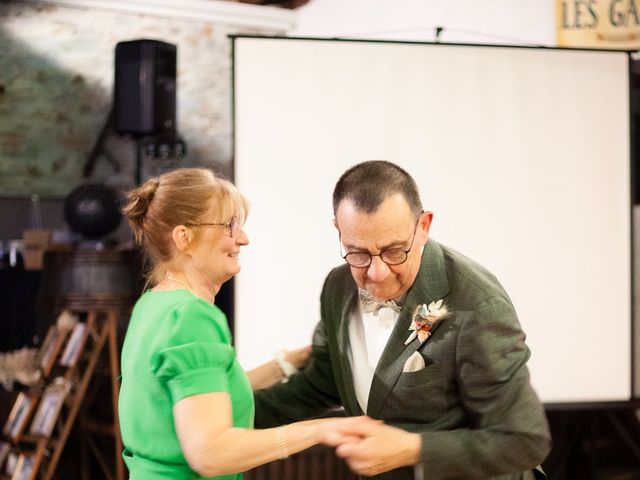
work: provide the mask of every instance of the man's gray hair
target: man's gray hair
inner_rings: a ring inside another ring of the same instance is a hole
[[[339,179],[334,189],[333,196],[333,209],[335,215],[342,200],[347,199],[351,201],[356,209],[368,214],[374,213],[387,198],[398,193],[402,194],[417,217],[423,210],[417,186],[413,178],[403,169],[397,165],[387,161],[380,160],[364,161],[348,169]]]

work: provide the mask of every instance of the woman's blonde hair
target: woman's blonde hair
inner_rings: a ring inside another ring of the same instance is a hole
[[[172,233],[175,226],[206,222],[227,223],[234,215],[241,224],[248,214],[248,201],[232,183],[205,168],[180,168],[148,180],[127,193],[127,203],[123,211],[134,234],[136,243],[143,248],[148,263],[147,280],[153,284],[157,283],[163,278],[176,255],[173,245]],[[192,245],[196,246],[200,239],[201,229],[195,229]]]

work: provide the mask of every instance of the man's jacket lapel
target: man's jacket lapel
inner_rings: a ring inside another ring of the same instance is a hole
[[[337,334],[338,348],[340,352],[340,370],[342,382],[338,382],[338,386],[345,409],[349,415],[362,415],[363,413],[358,403],[354,388],[352,371],[350,359],[350,352],[349,329],[350,315],[355,302],[357,301],[357,289],[354,282],[352,291],[347,292],[340,312],[338,330]]]
[[[433,240],[429,240],[423,251],[420,268],[416,278],[408,293],[398,320],[393,330],[376,368],[371,387],[368,402],[367,415],[376,418],[381,418],[381,412],[401,373],[406,361],[422,345],[416,337],[408,346],[404,344],[411,333],[409,329],[414,311],[417,305],[439,300],[445,297],[449,291],[445,262],[441,247]]]

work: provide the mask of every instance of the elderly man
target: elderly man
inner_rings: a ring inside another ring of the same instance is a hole
[[[321,296],[321,319],[314,332],[312,360],[304,371],[292,376],[289,382],[256,393],[256,427],[272,426],[319,415],[331,407],[343,406],[349,416],[366,414],[385,423],[355,431],[353,442],[341,444],[337,451],[357,473],[381,479],[526,479],[545,478],[538,466],[549,452],[550,440],[543,408],[530,385],[526,363],[530,354],[510,298],[495,277],[477,263],[428,237],[433,213],[423,211],[416,184],[407,172],[388,161],[369,161],[354,166],[342,175],[334,189],[333,208],[345,264],[328,273]]]

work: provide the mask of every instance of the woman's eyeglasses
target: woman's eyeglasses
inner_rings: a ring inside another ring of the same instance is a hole
[[[236,237],[241,226],[240,221],[239,223],[234,215],[229,222],[225,223],[211,223],[205,222],[191,223],[187,223],[183,225],[190,227],[211,226],[225,227],[225,232],[229,237],[234,238]]]

